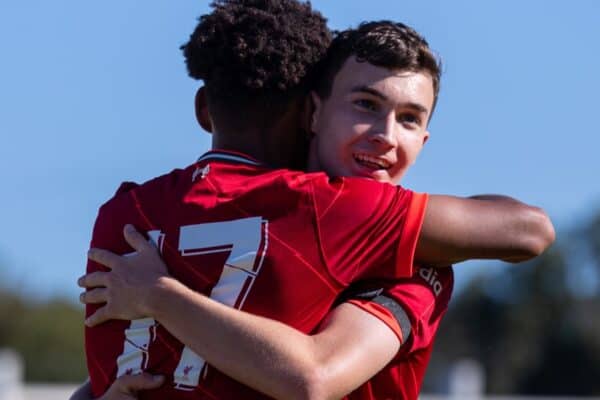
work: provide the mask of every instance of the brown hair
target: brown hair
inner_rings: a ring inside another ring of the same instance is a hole
[[[349,57],[354,55],[359,62],[367,62],[376,66],[385,68],[429,73],[432,77],[434,89],[434,109],[439,92],[441,73],[441,62],[429,47],[428,42],[413,29],[403,24],[385,20],[360,24],[358,28],[346,30],[338,33],[333,40],[325,58],[320,62],[318,80],[315,87],[316,91],[321,98],[329,98],[335,76]]]

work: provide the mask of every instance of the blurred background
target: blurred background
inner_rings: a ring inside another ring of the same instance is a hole
[[[423,392],[434,394],[473,390],[491,394],[600,396],[600,137],[596,117],[600,82],[600,1],[586,0],[403,1],[375,0],[338,2],[315,0],[311,4],[329,18],[331,28],[344,29],[365,20],[391,19],[407,23],[422,33],[444,61],[441,95],[430,129],[432,138],[402,185],[419,191],[454,194],[505,193],[546,209],[558,230],[556,245],[539,259],[517,266],[491,262],[470,262],[457,266],[455,296],[439,334]],[[209,11],[208,2],[144,0],[85,2],[70,0],[3,0],[0,4],[0,176],[3,188],[0,205],[0,344],[0,360],[23,360],[22,378],[28,382],[78,383],[86,377],[82,340],[82,310],[75,281],[83,273],[91,229],[99,206],[108,199],[123,180],[142,181],[189,164],[210,147],[210,136],[198,128],[193,115],[193,97],[199,84],[187,77],[179,46],[186,41],[200,15]],[[0,367],[0,389],[8,373]],[[456,388],[457,375],[465,388]]]

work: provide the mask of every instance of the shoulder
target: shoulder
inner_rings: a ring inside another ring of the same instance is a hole
[[[112,197],[105,202],[101,207],[101,209],[110,209],[114,207],[117,207],[125,202],[137,193],[153,193],[158,194],[171,189],[184,179],[191,180],[194,164],[184,169],[175,169],[163,175],[151,179],[140,184],[132,181],[125,181],[120,184]]]
[[[94,236],[101,235],[105,232],[112,235],[115,231],[120,233],[124,224],[133,223],[140,229],[145,228],[146,223],[141,222],[148,220],[147,216],[151,215],[156,222],[161,218],[161,210],[165,210],[176,196],[176,187],[183,181],[191,181],[192,172],[190,167],[184,169],[176,169],[168,173],[152,179],[140,184],[128,181],[121,183],[112,197],[100,206],[94,226]]]
[[[396,205],[406,206],[412,200],[412,192],[401,187],[392,185],[387,183],[378,182],[371,179],[354,177],[343,177],[331,178],[324,174],[308,174],[310,185],[310,189],[315,200],[315,204],[321,211],[321,216],[334,205],[339,209],[344,210],[349,213],[357,213],[362,211],[369,214],[374,212],[383,206],[387,209],[392,208]]]

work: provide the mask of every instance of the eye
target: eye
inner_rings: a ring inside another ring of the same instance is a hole
[[[407,124],[413,126],[420,126],[421,124],[421,119],[419,116],[412,113],[403,113],[399,115],[398,114],[397,121],[400,123]]]
[[[353,101],[353,104],[359,108],[363,110],[370,111],[376,111],[379,109],[378,104],[374,101],[367,99],[358,99]]]

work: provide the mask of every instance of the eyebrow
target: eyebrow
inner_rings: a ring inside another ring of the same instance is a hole
[[[359,85],[361,86],[356,86],[351,89],[351,93],[366,93],[374,96],[378,98],[383,101],[389,102],[390,100],[388,97],[379,91],[371,87],[363,85]],[[410,102],[406,103],[402,103],[402,107],[407,107],[419,112],[427,114],[428,113],[428,109],[422,105],[417,103]]]

